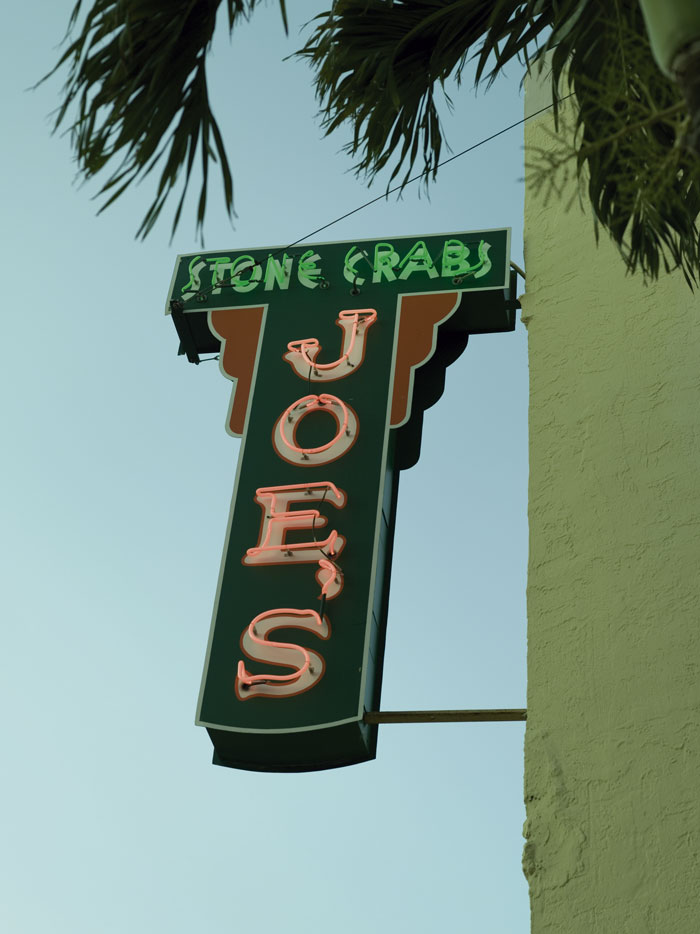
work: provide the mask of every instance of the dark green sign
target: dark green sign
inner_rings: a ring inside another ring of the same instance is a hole
[[[178,257],[168,302],[185,352],[194,363],[202,352],[218,351],[221,370],[234,384],[227,427],[242,443],[197,714],[213,740],[215,763],[247,769],[291,771],[328,768],[367,760],[375,756],[377,727],[364,722],[365,712],[379,709],[393,532],[400,469],[414,464],[419,453],[422,412],[442,394],[445,367],[463,351],[469,334],[513,329],[515,305],[509,262],[509,230],[310,245],[292,249],[235,250]]]

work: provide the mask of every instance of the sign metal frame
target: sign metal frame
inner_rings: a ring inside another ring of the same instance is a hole
[[[234,383],[227,424],[229,432],[242,438],[195,722],[207,728],[213,743],[215,764],[263,771],[300,771],[341,766],[375,758],[399,471],[415,464],[419,453],[423,412],[442,395],[446,367],[460,355],[471,334],[514,330],[516,277],[510,268],[510,229],[488,231],[304,245],[295,259],[282,248],[178,256],[167,305],[181,340],[180,351],[197,364],[202,353],[218,352],[221,372]],[[306,569],[318,552],[326,555],[337,593],[322,591],[318,624],[327,626],[307,640],[290,614],[311,614],[314,610],[265,610],[253,619],[254,600],[289,590],[298,602],[310,602]],[[349,346],[349,324],[336,317],[341,312],[353,321],[352,341],[362,332],[362,359],[340,355],[338,364],[353,368],[328,374],[324,351],[310,361],[307,334],[315,327],[329,351],[338,327],[344,328],[341,348]],[[278,660],[293,647],[306,657],[305,668],[272,682],[250,638],[281,666],[294,664]],[[283,526],[281,544],[253,548],[256,529],[252,514],[263,506],[259,540],[276,520]],[[337,553],[320,550],[315,527],[330,528],[331,520],[347,533]],[[247,657],[232,689],[234,666],[232,632],[252,620],[239,642]],[[282,624],[286,642],[272,642],[253,625],[267,615],[265,622]],[[311,400],[323,418],[304,412],[293,427],[295,396]],[[313,671],[321,657],[323,670],[299,696],[291,690]],[[287,511],[276,513],[271,490],[286,490]],[[304,515],[316,514],[311,527],[298,509],[303,494],[315,499]],[[334,503],[311,488],[325,485],[343,493]],[[335,460],[327,449],[316,465],[309,454],[333,447],[344,448]],[[303,544],[289,523],[313,532],[313,540]],[[264,549],[279,549],[279,560],[262,567]],[[303,419],[312,425],[304,442],[295,441]],[[338,429],[329,445],[327,414],[334,415]],[[307,385],[297,356],[310,364]],[[212,274],[207,287],[201,284],[205,268]],[[328,667],[316,647],[328,654]],[[377,322],[365,326],[372,311]],[[470,265],[469,252],[479,255]]]

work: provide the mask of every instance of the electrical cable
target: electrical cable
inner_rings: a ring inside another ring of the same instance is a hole
[[[407,185],[424,178],[432,170],[426,170],[421,173],[408,179],[404,182],[389,189],[383,194],[378,196],[305,235],[287,246],[285,251],[305,241],[342,220],[387,197],[391,194],[403,189]],[[552,108],[554,102],[485,138],[456,154],[440,162],[435,166],[435,170],[457,159],[514,128],[523,124],[528,120]],[[558,103],[571,97],[573,93],[561,98],[556,102]]]
[[[574,96],[573,92],[507,126],[450,157],[439,162],[433,170],[426,170],[387,190],[382,194],[366,202],[308,233],[270,255],[277,256],[307,241],[312,237],[341,221],[386,198],[393,193],[403,190],[407,185],[425,178],[430,172],[438,169],[475,150],[486,143],[525,123],[529,120],[551,109],[556,103],[560,103]],[[200,291],[181,301],[185,304],[196,297],[199,301],[213,290],[232,283],[219,280],[207,290]],[[524,277],[524,273],[518,268],[518,273]],[[258,260],[251,268],[260,265]]]

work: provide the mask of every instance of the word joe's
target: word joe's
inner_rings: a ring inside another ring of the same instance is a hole
[[[269,636],[277,629],[303,629],[323,640],[331,638],[331,623],[324,611],[327,602],[336,599],[343,589],[344,576],[339,559],[347,540],[334,529],[324,537],[292,542],[287,538],[290,532],[314,533],[328,523],[317,508],[291,508],[323,501],[342,511],[348,503],[348,495],[329,480],[310,479],[305,482],[262,487],[255,490],[255,500],[262,510],[259,538],[255,545],[247,549],[243,562],[246,566],[295,565],[313,566],[319,590],[320,609],[279,607],[263,611],[252,620],[242,635],[241,647],[248,659],[294,669],[285,675],[269,671],[251,675],[242,659],[238,664],[235,685],[236,695],[240,701],[261,697],[282,699],[310,690],[325,673],[324,657],[299,645],[275,640]],[[277,455],[284,461],[308,469],[318,468],[342,458],[353,446],[358,436],[359,422],[357,413],[338,394],[307,392],[291,402],[280,414],[273,427],[271,442]],[[321,363],[318,358],[322,348],[317,338],[297,339],[288,343],[284,359],[304,384],[329,383],[358,373],[364,361],[368,334],[377,317],[375,308],[340,312],[336,323],[342,332],[341,352],[334,361]],[[331,439],[311,447],[302,446],[296,439],[301,422],[314,414],[328,413],[334,423]]]

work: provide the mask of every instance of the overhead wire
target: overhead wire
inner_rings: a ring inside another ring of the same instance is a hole
[[[389,189],[385,193],[374,198],[307,234],[288,245],[285,251],[305,241],[333,225],[386,198],[391,194],[401,190],[406,186],[427,176],[433,170],[424,170],[424,171]],[[554,102],[542,108],[470,146],[455,155],[441,161],[435,166],[435,170],[442,167],[516,127],[522,125],[528,120],[554,107]],[[567,99],[573,95],[573,93],[559,99],[557,103]]]
[[[375,197],[306,234],[270,255],[274,257],[283,254],[294,247],[304,243],[317,234],[333,226],[343,220],[386,198],[393,193],[403,190],[407,185],[425,178],[430,172],[438,169],[475,150],[485,144],[534,118],[573,96],[573,92],[547,105],[475,143],[463,150],[441,161],[432,169],[427,169],[397,185],[388,189],[382,194]],[[188,298],[180,301],[185,304],[195,298],[200,301],[216,288],[232,284],[233,276],[230,281],[219,280],[206,290],[200,290]],[[516,267],[516,271],[525,279],[525,273],[520,267]],[[253,268],[261,264],[257,260],[253,265],[244,267],[244,269]]]

